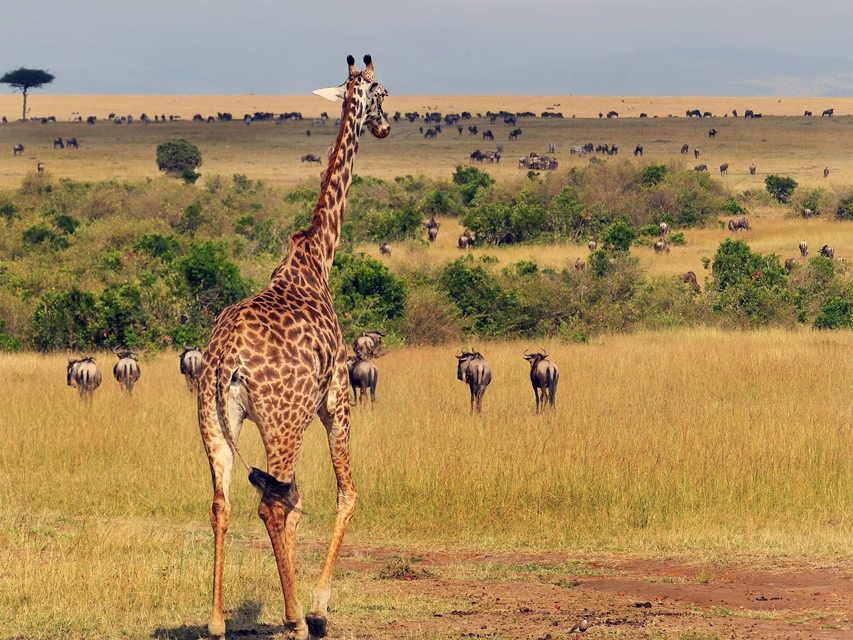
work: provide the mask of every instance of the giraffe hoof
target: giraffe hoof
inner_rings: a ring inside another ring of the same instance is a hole
[[[306,620],[309,630],[310,636],[313,638],[322,638],[326,636],[327,632],[327,620],[324,615],[316,613],[310,613],[306,616]]]

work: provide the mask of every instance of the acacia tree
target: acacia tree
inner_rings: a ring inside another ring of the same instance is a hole
[[[0,83],[4,83],[9,85],[15,89],[21,91],[23,98],[23,108],[22,119],[27,120],[27,110],[26,106],[28,89],[39,88],[53,81],[55,76],[46,71],[38,69],[29,69],[22,67],[16,70],[8,72],[0,78]]]

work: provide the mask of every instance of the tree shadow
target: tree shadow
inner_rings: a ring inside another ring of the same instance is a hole
[[[283,625],[273,625],[259,624],[258,621],[263,604],[258,600],[245,600],[238,609],[226,614],[227,637],[231,638],[250,637],[262,640],[273,640],[286,630]],[[152,633],[151,637],[156,640],[197,640],[208,637],[207,624],[201,625],[183,625],[176,627],[164,627],[158,628]]]

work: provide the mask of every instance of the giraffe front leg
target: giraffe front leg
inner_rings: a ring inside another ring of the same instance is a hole
[[[344,402],[339,402],[334,415],[329,414],[325,407],[320,407],[319,416],[327,431],[331,457],[338,487],[336,520],[325,562],[313,594],[313,601],[311,610],[306,618],[310,632],[313,637],[321,638],[326,635],[327,621],[326,616],[331,596],[331,579],[347,526],[356,509],[357,495],[352,478],[349,454],[349,437],[350,425],[349,406]]]

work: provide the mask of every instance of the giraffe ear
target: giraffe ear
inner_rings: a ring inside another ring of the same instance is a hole
[[[324,88],[315,90],[312,93],[334,102],[339,98],[342,99],[346,96],[345,86],[341,84],[341,86]]]

